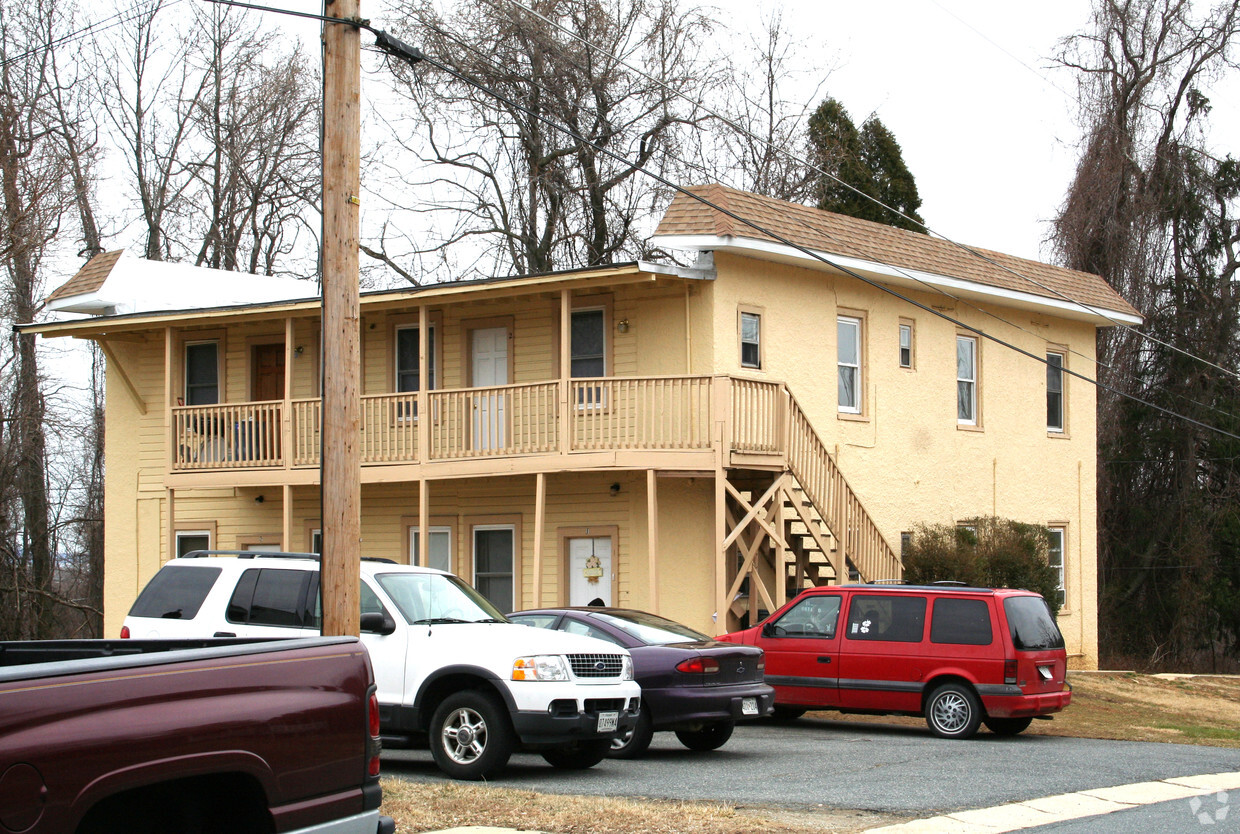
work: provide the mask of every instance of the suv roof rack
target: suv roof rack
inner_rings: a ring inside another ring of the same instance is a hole
[[[316,553],[261,551],[213,550],[194,550],[176,557],[181,559],[198,558],[204,558],[218,556],[231,556],[244,559],[263,558],[288,559],[305,559],[317,561],[321,561],[321,554]],[[381,557],[360,557],[361,561],[390,564],[397,564],[394,560]]]

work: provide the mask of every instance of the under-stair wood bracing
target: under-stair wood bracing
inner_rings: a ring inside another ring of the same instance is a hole
[[[899,578],[903,571],[899,556],[884,538],[786,385],[733,378],[731,457],[728,490],[730,501],[727,510],[729,533],[722,556],[728,569],[728,628],[736,627],[747,612],[752,623],[762,610],[770,611],[808,586]],[[766,471],[767,489],[759,473],[744,468],[746,461]]]

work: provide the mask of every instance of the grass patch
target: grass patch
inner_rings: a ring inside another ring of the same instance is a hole
[[[1205,727],[1193,725],[1179,725],[1164,723],[1159,723],[1155,725],[1158,729],[1168,730],[1179,733],[1188,738],[1206,741],[1227,741],[1240,742],[1240,730],[1215,727]]]

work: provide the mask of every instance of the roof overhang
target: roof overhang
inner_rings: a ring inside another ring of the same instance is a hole
[[[836,274],[855,274],[895,289],[942,293],[976,302],[987,302],[1092,323],[1097,326],[1140,325],[1144,319],[1134,314],[1089,305],[1069,299],[1016,291],[944,275],[816,250],[809,250],[812,255],[795,247],[775,242],[730,235],[665,235],[653,237],[652,242],[667,248],[700,251],[724,252]]]
[[[672,266],[643,262],[631,262],[548,274],[441,283],[363,292],[359,300],[362,313],[410,306],[450,303],[464,298],[487,299],[557,292],[563,289],[578,290],[655,282],[661,280],[711,280],[714,276],[713,270]],[[164,327],[204,327],[223,323],[275,317],[288,318],[313,317],[321,314],[321,296],[246,304],[98,316],[82,319],[15,325],[16,331],[50,337],[106,338]]]

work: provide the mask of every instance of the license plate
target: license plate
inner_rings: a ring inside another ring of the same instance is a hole
[[[742,698],[742,715],[758,715],[758,706],[757,697],[752,698]]]
[[[618,728],[618,721],[619,713],[615,711],[600,712],[598,717],[597,732],[615,732]]]

